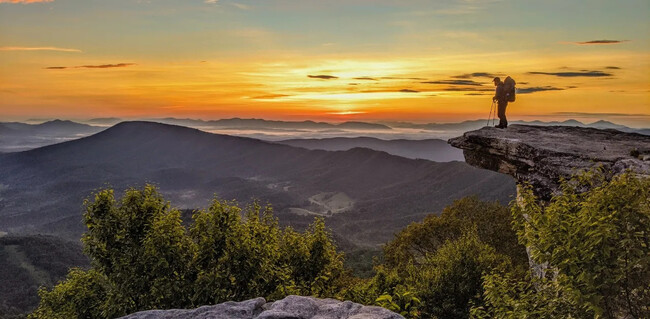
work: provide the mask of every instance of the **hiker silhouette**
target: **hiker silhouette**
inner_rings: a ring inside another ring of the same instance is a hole
[[[506,116],[506,109],[508,102],[508,98],[504,83],[499,77],[495,77],[493,80],[495,87],[496,85],[495,94],[493,98],[493,101],[497,102],[498,106],[498,116],[500,120],[498,125],[494,127],[501,128],[507,128],[508,123]]]

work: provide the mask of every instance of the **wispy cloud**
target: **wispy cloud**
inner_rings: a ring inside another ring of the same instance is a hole
[[[604,45],[611,44],[619,44],[625,42],[629,42],[629,40],[590,40],[592,41],[576,42],[572,42],[573,44],[584,45],[601,45],[606,44]]]
[[[537,92],[550,91],[557,91],[566,90],[566,88],[555,87],[549,86],[544,86],[542,87],[535,87],[521,88],[517,88],[517,94],[528,94]]]
[[[440,80],[438,81],[428,81],[422,82],[420,83],[427,84],[436,84],[451,85],[472,86],[481,86],[484,84],[470,80]]]
[[[52,2],[55,0],[0,0],[0,3],[20,3],[24,4],[37,3],[41,3]]]
[[[330,80],[331,79],[338,79],[338,77],[337,76],[327,75],[308,75],[309,78],[318,79]]]
[[[381,79],[396,80],[410,80],[421,81],[426,80],[425,78],[413,77],[394,77],[389,76],[385,77],[381,77]]]
[[[235,2],[232,2],[231,5],[241,10],[248,10],[252,8],[248,5],[243,4]]]
[[[613,66],[608,66],[604,68],[606,69],[617,70],[621,69],[621,67]]]
[[[94,65],[70,66],[72,67],[58,66],[47,67],[44,69],[53,70],[76,69],[80,68],[95,69],[119,68],[132,66],[137,64],[133,63],[120,63],[116,64],[112,64]]]
[[[83,51],[76,49],[69,48],[49,47],[0,47],[0,51],[50,51],[67,52],[71,52],[80,53]],[[0,3],[4,1],[0,0]]]
[[[251,99],[260,100],[264,100],[277,99],[282,98],[289,97],[292,95],[280,94],[269,94],[267,95],[263,95],[251,97]]]
[[[209,4],[215,4],[219,1],[217,0],[205,0],[204,3]]]
[[[493,89],[485,87],[478,88],[480,87],[446,87],[448,88],[443,88],[442,91],[455,92],[491,92],[495,90]]]
[[[409,89],[403,89],[398,92],[407,93],[419,93],[420,91]]]
[[[528,74],[539,75],[548,75],[560,77],[603,77],[612,76],[613,74],[601,71],[581,71],[577,72],[528,72]]]
[[[484,72],[476,72],[472,73],[455,76],[452,76],[452,78],[463,79],[467,79],[475,77],[494,78],[496,75],[490,73]]]
[[[370,77],[357,77],[352,79],[357,80],[361,80],[374,81],[378,81],[378,79]]]

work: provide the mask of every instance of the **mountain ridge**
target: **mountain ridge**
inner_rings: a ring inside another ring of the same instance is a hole
[[[80,204],[92,191],[108,184],[119,190],[149,182],[155,182],[174,204],[189,208],[205,207],[215,193],[226,199],[249,200],[252,196],[271,202],[284,220],[304,224],[311,219],[298,216],[289,212],[291,207],[324,210],[308,203],[310,197],[320,194],[343,193],[353,201],[350,212],[330,216],[328,220],[336,231],[347,234],[353,242],[377,244],[389,239],[397,229],[429,213],[439,211],[454,199],[481,192],[485,199],[507,201],[514,192],[514,181],[495,173],[479,170],[459,162],[442,163],[409,159],[374,150],[362,148],[333,152],[305,149],[247,138],[203,132],[197,129],[150,122],[125,122],[91,136],[23,152],[0,155],[0,184],[5,186],[0,192],[0,223],[11,230],[29,230],[42,231],[50,227],[80,231]],[[354,225],[368,225],[365,231],[347,232]],[[71,226],[75,218],[79,226]]]

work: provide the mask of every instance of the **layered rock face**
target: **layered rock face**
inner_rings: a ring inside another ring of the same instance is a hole
[[[289,296],[281,300],[268,304],[263,297],[241,302],[228,302],[211,306],[205,306],[191,310],[154,310],[135,313],[121,318],[124,319],[224,319],[405,319],[402,316],[380,307],[365,306],[348,301],[344,302],[332,299],[320,299],[309,297]]]
[[[606,173],[613,175],[621,173],[628,169],[642,175],[650,175],[650,136],[622,132],[614,130],[602,130],[590,128],[559,126],[543,126],[513,125],[505,129],[486,127],[478,130],[467,132],[462,136],[448,140],[452,146],[462,149],[467,163],[474,166],[511,175],[520,183],[530,183],[536,195],[543,200],[549,200],[558,190],[560,179],[571,175],[581,170],[602,166]]]

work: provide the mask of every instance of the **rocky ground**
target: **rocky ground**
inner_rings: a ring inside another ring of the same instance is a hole
[[[623,132],[611,129],[607,130],[579,127],[553,126],[512,125],[505,129],[499,129],[492,127],[485,127],[481,129],[464,133],[461,137],[450,139],[449,142],[452,146],[463,149],[466,162],[474,166],[511,175],[520,183],[531,183],[536,194],[542,199],[549,199],[558,188],[560,179],[582,170],[601,166],[609,175],[615,175],[629,169],[643,175],[650,175],[650,136]]]
[[[121,318],[124,319],[241,319],[405,319],[402,316],[380,307],[366,306],[348,301],[340,301],[332,299],[320,299],[309,297],[289,296],[281,300],[271,303],[267,303],[264,298],[258,298],[241,302],[228,302],[211,306],[205,306],[190,310],[155,310],[138,312]]]

